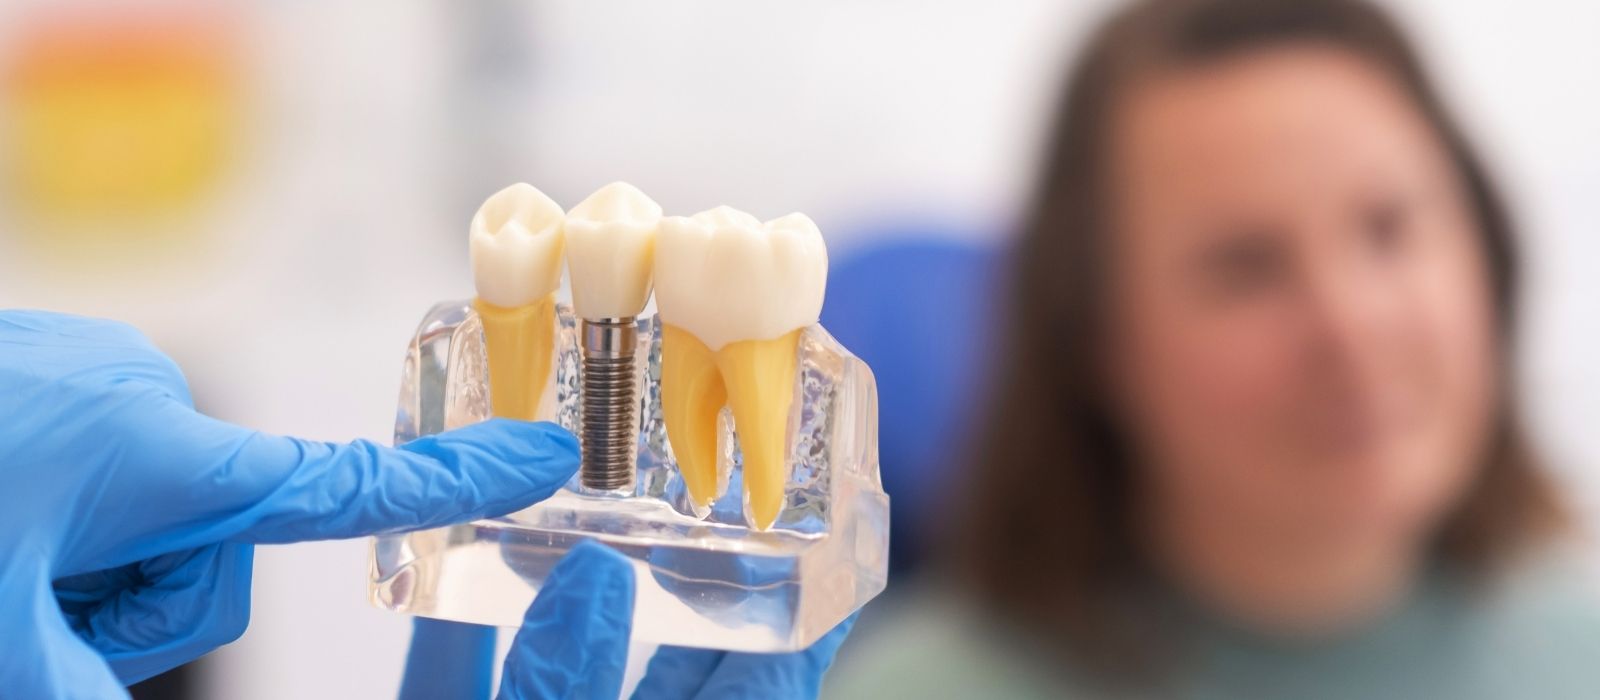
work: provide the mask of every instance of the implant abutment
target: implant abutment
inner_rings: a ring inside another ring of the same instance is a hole
[[[637,449],[637,395],[635,386],[638,332],[635,318],[583,319],[581,391],[581,484],[588,489],[613,492],[633,486]]]

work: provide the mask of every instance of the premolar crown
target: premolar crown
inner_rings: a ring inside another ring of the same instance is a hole
[[[688,217],[662,218],[655,263],[656,298],[662,326],[662,407],[668,435],[690,496],[700,510],[717,497],[717,416],[725,404],[731,409],[742,452],[747,518],[756,529],[771,528],[782,508],[787,477],[786,430],[793,391],[800,330],[818,321],[826,284],[827,254],[820,232],[810,218],[798,213],[763,223],[748,214],[723,206]]]
[[[518,183],[503,189],[487,199],[471,220],[469,239],[474,281],[480,299],[500,307],[516,307],[532,303],[556,291],[560,284],[560,267],[563,254],[563,213],[559,205],[530,184]]]

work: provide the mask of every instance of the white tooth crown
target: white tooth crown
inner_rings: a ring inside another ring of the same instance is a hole
[[[643,310],[649,298],[657,231],[662,215],[662,208],[638,189],[624,182],[615,182],[601,188],[568,212],[565,223],[567,254],[575,314],[581,318],[592,319],[634,317]]]
[[[818,322],[827,276],[827,250],[817,226],[806,215],[795,213],[763,223],[749,214],[724,206],[687,217],[668,217],[661,219],[655,266],[656,301],[661,319],[695,335],[713,352],[734,341],[771,339]]]
[[[554,292],[560,285],[561,262],[563,257],[563,210],[555,202],[531,185],[519,183],[502,190],[488,198],[473,217],[470,227],[469,242],[475,287],[481,300],[500,307],[516,307],[532,303]]]

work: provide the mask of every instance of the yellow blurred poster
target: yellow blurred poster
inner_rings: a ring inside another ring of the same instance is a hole
[[[0,58],[0,157],[7,209],[26,224],[9,227],[35,244],[76,250],[149,245],[190,227],[165,225],[180,221],[203,203],[232,161],[240,130],[238,33],[231,15],[202,5],[97,7],[80,5],[23,16],[12,32],[16,39]]]

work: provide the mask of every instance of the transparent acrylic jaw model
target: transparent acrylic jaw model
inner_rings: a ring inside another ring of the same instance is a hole
[[[695,509],[673,458],[659,407],[660,323],[650,316],[639,320],[638,447],[636,480],[631,493],[595,493],[582,488],[577,476],[547,501],[506,517],[375,538],[370,570],[370,597],[380,607],[427,617],[488,625],[517,626],[547,575],[570,547],[587,538],[600,541],[632,559],[636,584],[633,639],[638,642],[756,652],[777,652],[803,649],[881,591],[886,584],[889,507],[878,476],[876,386],[870,370],[816,324],[802,331],[786,445],[789,471],[784,506],[773,528],[761,532],[747,525],[737,440],[727,408],[719,421],[719,498],[707,509]],[[481,323],[468,300],[435,305],[420,325],[406,357],[395,432],[395,444],[490,417],[487,363]],[[545,401],[546,417],[575,432],[580,428],[580,325],[566,305],[558,307],[553,401]]]

